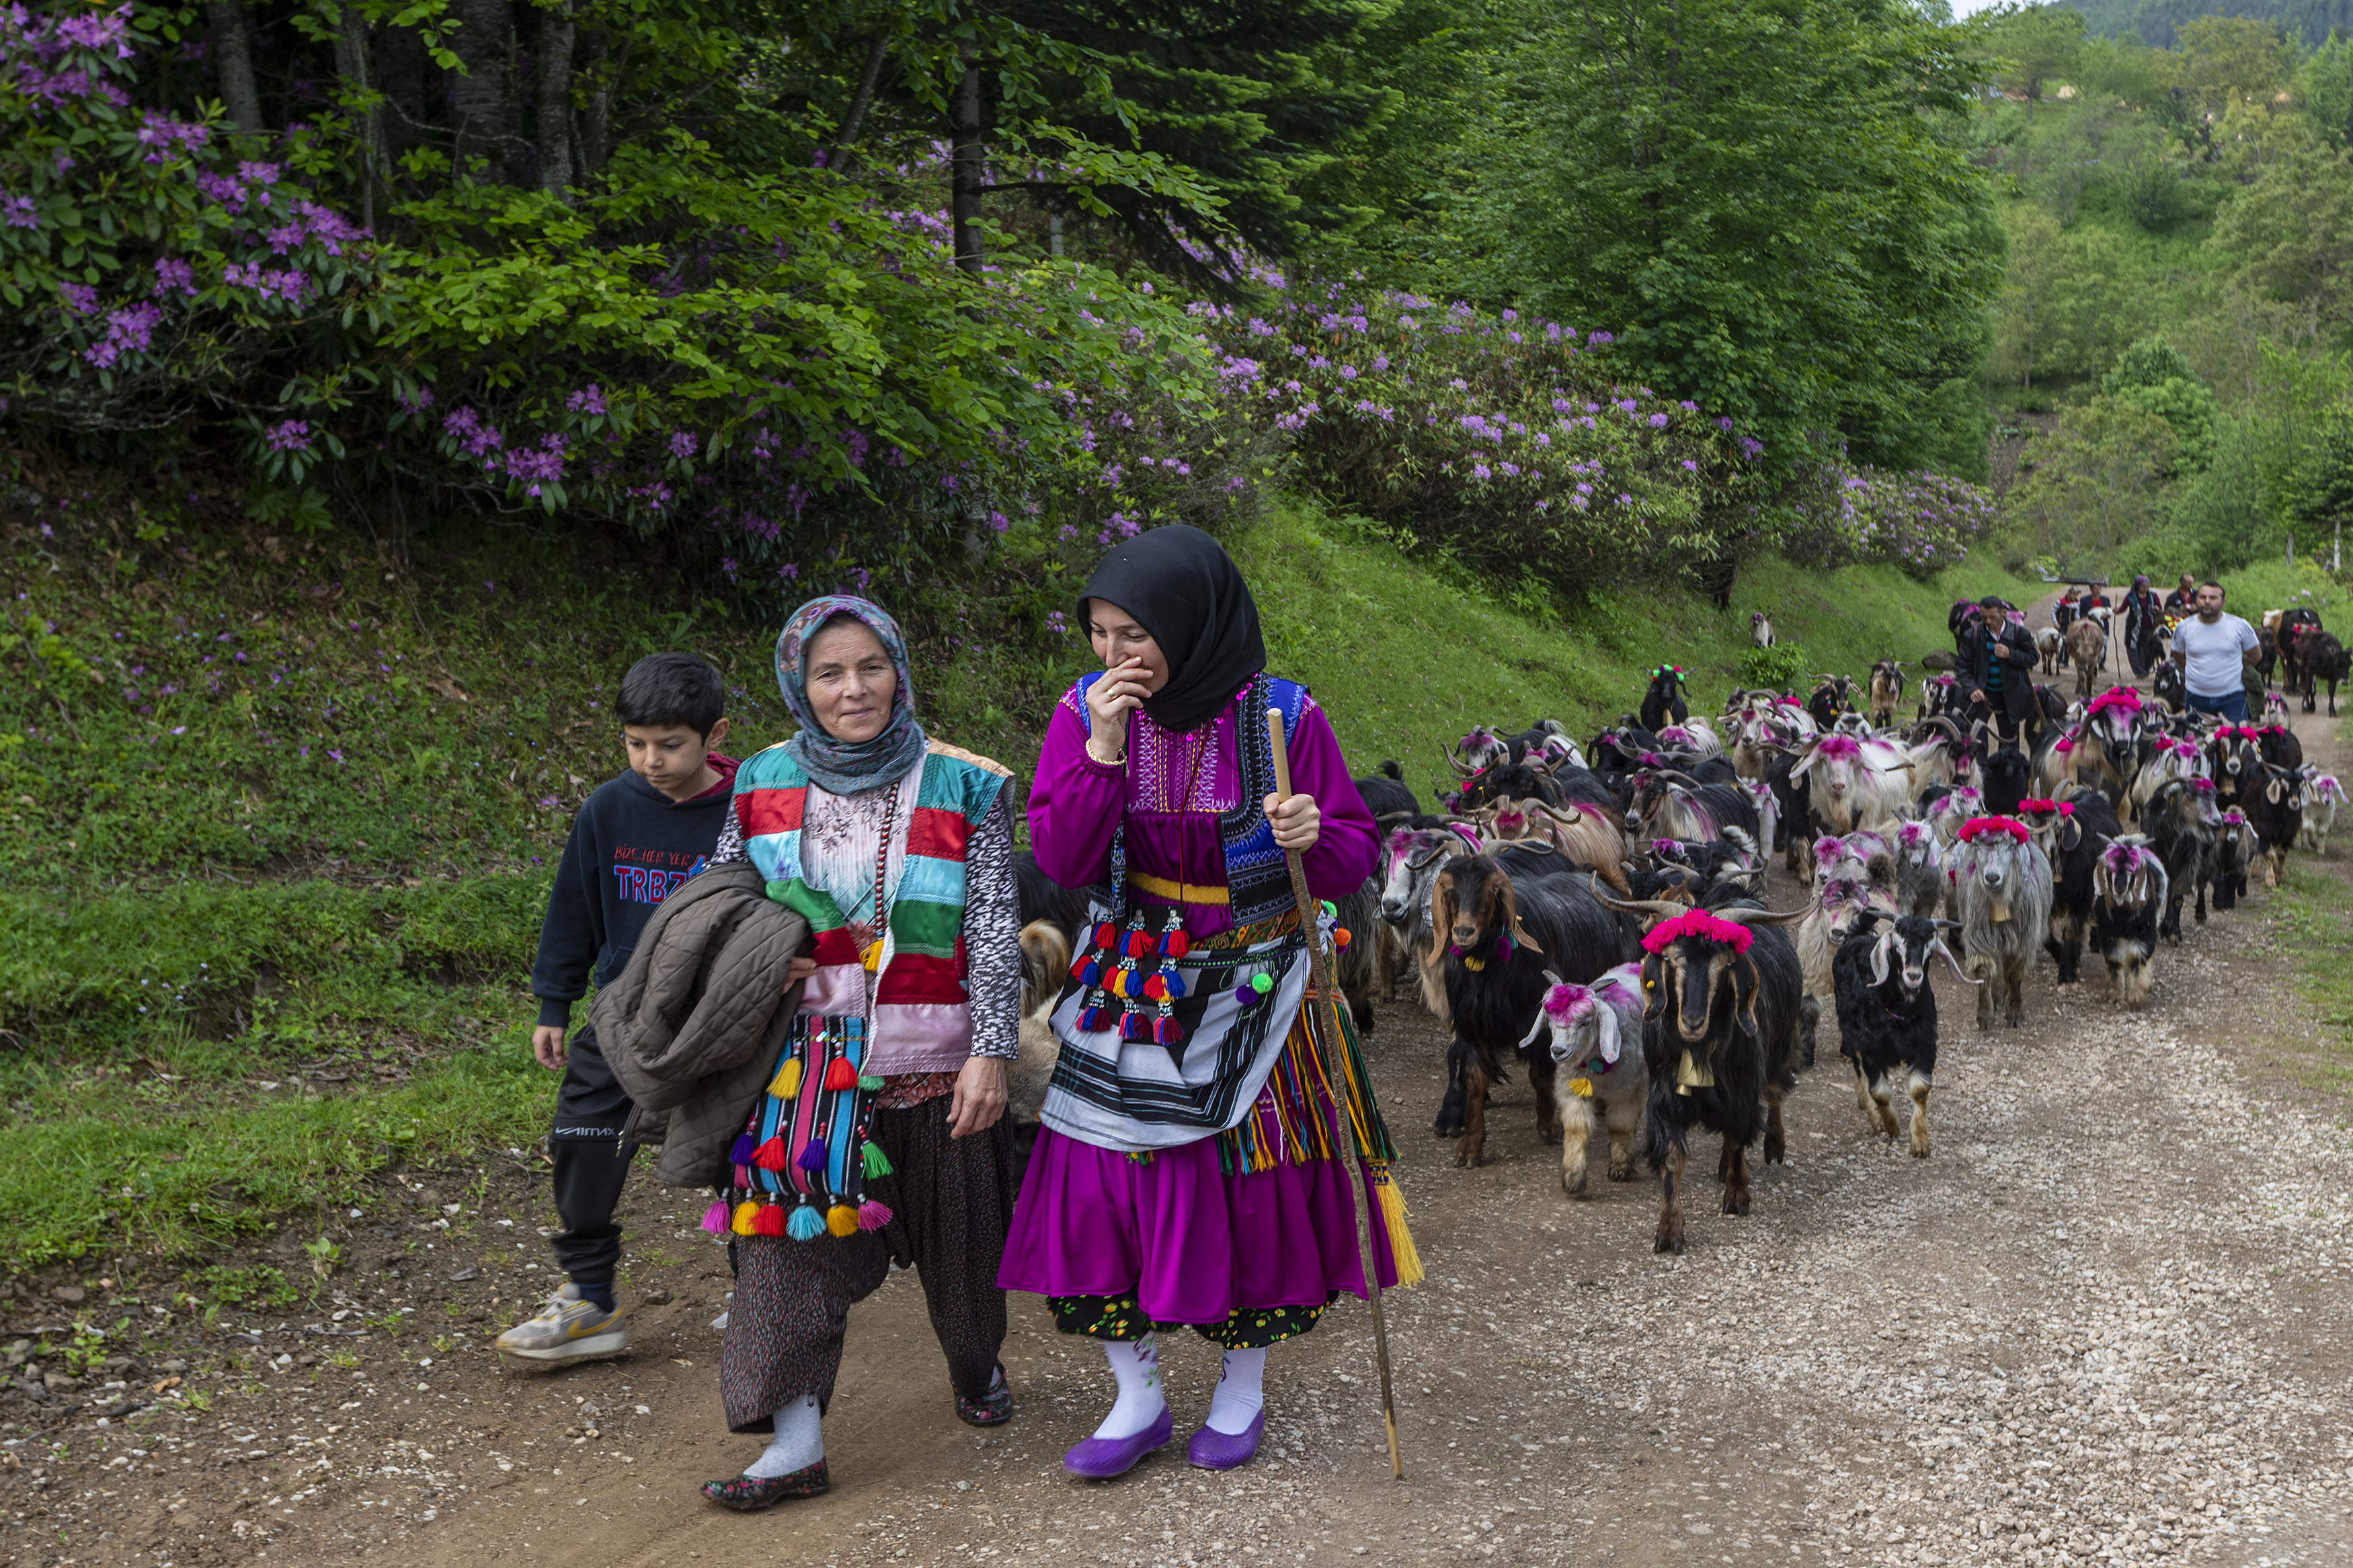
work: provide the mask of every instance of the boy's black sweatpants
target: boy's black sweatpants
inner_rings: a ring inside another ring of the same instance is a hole
[[[592,1026],[584,1026],[570,1038],[567,1063],[550,1135],[554,1198],[563,1227],[552,1240],[557,1263],[575,1282],[585,1286],[611,1284],[621,1251],[621,1230],[613,1218],[635,1149],[622,1152],[621,1133],[634,1107],[601,1054]]]

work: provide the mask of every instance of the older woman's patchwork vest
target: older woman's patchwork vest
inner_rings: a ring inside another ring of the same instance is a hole
[[[1008,775],[997,764],[934,740],[920,767],[911,804],[904,780],[894,821],[903,838],[903,869],[887,914],[871,1016],[871,1056],[881,1071],[939,1071],[960,1068],[969,1052],[972,1036],[963,933],[966,848],[975,829],[994,805]],[[770,898],[803,914],[815,936],[816,970],[804,988],[801,1014],[839,1016],[865,1014],[866,968],[834,898],[803,879],[800,839],[809,781],[804,771],[779,745],[758,753],[741,765],[733,801],[747,855],[763,877]]]

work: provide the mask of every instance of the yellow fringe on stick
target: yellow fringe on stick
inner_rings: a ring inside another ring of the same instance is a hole
[[[1408,1210],[1388,1163],[1385,1161],[1369,1162],[1367,1168],[1379,1207],[1399,1288],[1419,1284],[1425,1278],[1425,1271],[1407,1224]]]

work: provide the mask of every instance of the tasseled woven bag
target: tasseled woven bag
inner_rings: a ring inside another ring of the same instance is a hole
[[[892,1210],[869,1194],[869,1184],[889,1176],[892,1168],[881,1148],[870,1142],[873,1099],[883,1080],[864,1072],[868,1026],[862,1017],[797,1016],[759,1104],[730,1153],[733,1182],[706,1217],[704,1228],[740,1236],[788,1237],[800,1242],[879,1230],[890,1223]]]

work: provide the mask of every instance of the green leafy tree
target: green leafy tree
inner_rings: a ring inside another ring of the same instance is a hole
[[[1469,139],[1465,164],[1478,173],[1456,216],[1454,233],[1478,238],[1467,272],[1479,290],[1582,329],[1619,332],[1618,351],[1642,376],[1763,437],[1767,468],[1801,465],[1840,440],[1858,460],[1908,467],[1935,439],[1927,395],[1975,369],[1985,350],[1984,305],[1999,285],[2001,241],[1982,176],[1958,144],[1968,35],[1898,5],[1820,0],[1729,0],[1699,7],[1667,0],[1572,0],[1561,5],[1524,5],[1482,69],[1485,110]]]
[[[2316,127],[2331,147],[2341,149],[2353,144],[2353,42],[2340,33],[2335,32],[2300,65],[2296,77],[2296,93]]]
[[[2069,571],[2101,570],[2109,563],[2119,545],[2156,524],[2162,477],[2170,459],[2171,430],[2163,419],[2116,398],[2102,397],[2064,414],[2057,428],[2030,445],[2021,479],[2005,498],[2005,510],[2022,537],[2027,555],[2052,555]]]
[[[2208,248],[2235,265],[2232,281],[2251,292],[2305,307],[2320,321],[2340,331],[2353,319],[2353,153],[2315,148],[2271,167],[2253,184],[2233,194],[2219,210]]]
[[[2236,98],[2267,99],[2286,87],[2295,75],[2296,47],[2293,37],[2276,22],[2251,16],[2208,16],[2182,24],[2178,29],[2183,83],[2209,110],[2218,112]]]
[[[2082,13],[2063,5],[2048,4],[2008,9],[1994,19],[1989,40],[1993,51],[2004,63],[1998,81],[2004,89],[2021,95],[2028,105],[2028,123],[2031,125],[2032,107],[2042,101],[2054,82],[2072,79],[2085,41],[2086,29]]]
[[[2221,408],[2211,389],[2197,379],[2186,357],[2161,336],[2139,340],[2127,347],[2101,382],[2103,393],[2165,420],[2171,433],[2168,477],[2193,476],[2210,467],[2215,452]]]

